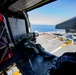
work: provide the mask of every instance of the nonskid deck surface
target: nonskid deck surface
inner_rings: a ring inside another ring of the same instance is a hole
[[[56,55],[57,56],[61,56],[63,53],[68,52],[76,52],[76,43],[74,44],[68,44],[70,45],[66,44],[66,41],[61,41],[60,38],[62,36],[60,36],[57,38],[54,37],[57,36],[52,33],[48,34],[50,33],[48,33],[43,34],[42,32],[42,36],[40,33],[40,36],[37,37],[37,43],[39,43],[44,47],[46,51],[51,53],[52,54]],[[66,36],[68,34],[63,35]]]

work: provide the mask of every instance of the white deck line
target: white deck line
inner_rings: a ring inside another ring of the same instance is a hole
[[[50,42],[56,40],[58,38],[54,38],[54,39],[47,41]]]
[[[51,53],[53,54],[54,53],[62,48],[66,46],[66,44],[63,44],[63,45],[50,52]]]
[[[51,54],[52,52],[52,54],[61,49],[61,47],[58,47],[58,48],[50,52]]]

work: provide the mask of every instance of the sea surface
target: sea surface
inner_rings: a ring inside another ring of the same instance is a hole
[[[31,28],[34,33],[34,31],[43,32],[51,32],[62,31],[64,29],[55,29],[55,25],[32,25]]]

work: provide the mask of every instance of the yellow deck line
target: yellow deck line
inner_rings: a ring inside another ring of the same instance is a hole
[[[68,44],[64,44],[61,46],[62,48],[66,46]]]

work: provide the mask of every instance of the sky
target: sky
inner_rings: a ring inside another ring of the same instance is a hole
[[[76,17],[76,0],[59,0],[55,1],[51,3],[45,5],[41,7],[28,12],[30,22],[33,26],[33,24],[36,25],[56,25],[60,23],[65,21],[74,17]]]

